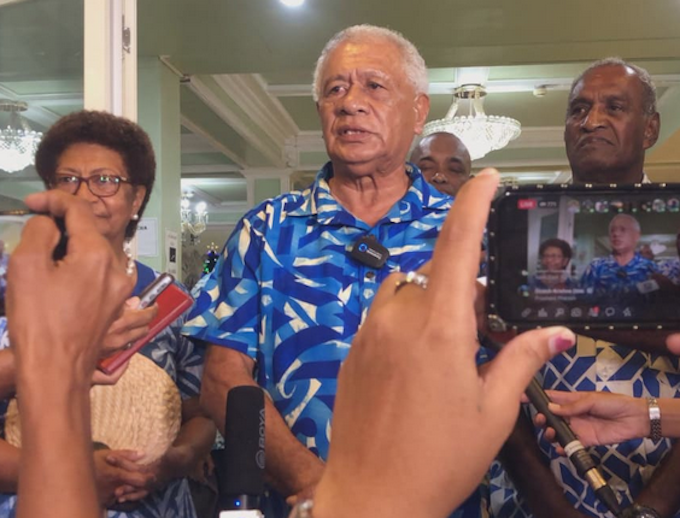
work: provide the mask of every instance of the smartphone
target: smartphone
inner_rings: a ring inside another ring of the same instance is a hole
[[[174,321],[193,304],[193,298],[177,286],[172,275],[164,272],[140,294],[139,308],[142,309],[154,303],[158,304],[158,313],[149,325],[149,330],[147,334],[133,343],[130,347],[98,362],[98,368],[106,374],[111,374],[123,366],[130,358]]]
[[[158,277],[148,286],[143,291],[139,296],[140,300],[138,305],[138,309],[144,309],[152,305],[159,295],[174,282],[174,277],[168,273],[163,273]]]
[[[586,186],[558,185],[516,186],[501,191],[492,205],[487,232],[489,240],[489,276],[487,286],[487,314],[490,328],[495,331],[557,325],[579,328],[630,329],[677,329],[680,325],[680,184],[639,184],[627,186]]]

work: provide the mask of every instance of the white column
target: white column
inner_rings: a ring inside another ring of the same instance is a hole
[[[136,91],[137,75],[137,59],[136,0],[85,0],[84,5],[84,109],[103,110],[135,120],[137,119],[137,95]]]

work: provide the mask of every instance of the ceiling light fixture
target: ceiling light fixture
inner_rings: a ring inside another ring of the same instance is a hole
[[[301,6],[304,2],[306,0],[280,0],[282,4],[283,4],[288,7],[297,7]]]
[[[467,148],[473,161],[482,157],[492,151],[503,148],[512,140],[516,139],[521,134],[521,124],[516,120],[508,117],[500,116],[486,115],[483,106],[486,90],[481,84],[467,84],[461,86],[454,91],[454,100],[445,117],[445,118],[432,121],[426,124],[423,131],[423,136],[441,132],[451,133],[460,138]],[[466,99],[470,101],[470,108],[469,115],[456,116],[460,99]]]
[[[208,219],[207,203],[203,201],[197,202],[193,208],[191,205],[192,192],[186,192],[182,194],[180,211],[181,223],[182,242],[194,245],[200,243],[199,236],[206,230]]]
[[[42,133],[31,130],[21,113],[27,110],[27,104],[23,102],[4,99],[0,99],[0,112],[9,113],[9,123],[4,129],[0,129],[0,169],[8,173],[13,173],[24,169],[33,163],[36,149],[42,137]]]

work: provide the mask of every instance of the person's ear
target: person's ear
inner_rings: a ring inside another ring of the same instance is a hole
[[[415,119],[414,133],[418,135],[422,133],[424,125],[428,115],[430,107],[430,100],[428,94],[421,93],[416,96],[414,103]]]
[[[660,129],[660,116],[658,112],[648,117],[645,125],[644,140],[643,144],[645,150],[651,148],[656,142],[658,138]]]

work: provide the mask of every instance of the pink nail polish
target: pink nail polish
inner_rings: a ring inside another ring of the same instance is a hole
[[[574,345],[575,341],[575,336],[569,331],[562,331],[549,339],[549,349],[553,354],[557,354],[566,350],[570,348]]]

